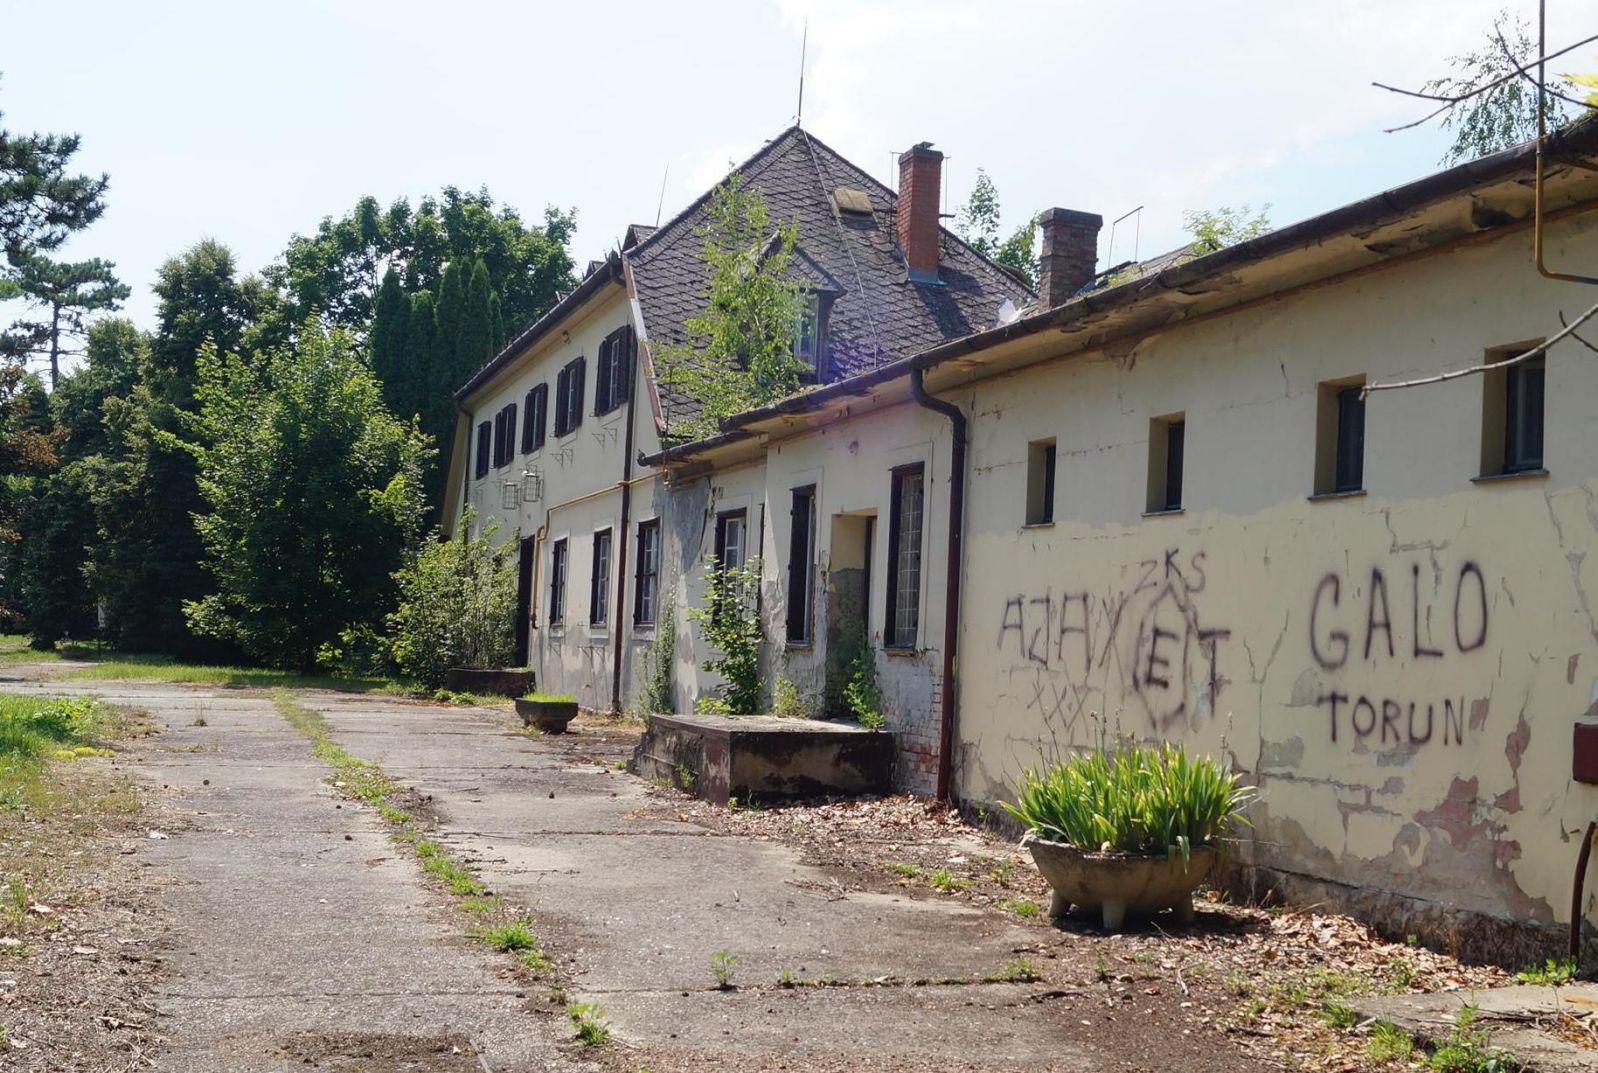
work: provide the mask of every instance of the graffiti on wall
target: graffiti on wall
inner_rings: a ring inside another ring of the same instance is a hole
[[[1005,597],[996,641],[1000,654],[1009,658],[1011,679],[1025,681],[1028,707],[1056,730],[1070,734],[1083,717],[1093,712],[1146,718],[1145,731],[1164,736],[1175,733],[1211,712],[1226,683],[1220,654],[1232,631],[1202,617],[1199,600],[1207,585],[1204,552],[1170,548],[1163,555],[1123,566],[1116,584],[1101,592],[1073,588],[1016,594]]]
[[[1355,580],[1336,570],[1323,575],[1313,590],[1307,618],[1310,657],[1332,684],[1317,697],[1317,707],[1325,713],[1330,740],[1335,743],[1366,742],[1379,747],[1464,744],[1466,728],[1465,698],[1396,696],[1379,683],[1402,665],[1412,672],[1424,665],[1468,656],[1486,646],[1489,627],[1489,604],[1484,573],[1477,563],[1467,560],[1450,569],[1413,562],[1399,571],[1372,566],[1361,595]]]

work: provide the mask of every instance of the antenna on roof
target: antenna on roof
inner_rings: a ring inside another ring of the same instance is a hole
[[[808,15],[804,22],[801,51],[801,62],[798,87],[798,99],[795,120],[795,125],[802,125],[804,82],[808,32]]]
[[[1140,237],[1141,210],[1145,207],[1141,205],[1124,214],[1112,222],[1109,245],[1105,260],[1106,265],[1116,264],[1113,257],[1116,227],[1119,223],[1125,221],[1128,217],[1137,216],[1134,238],[1134,251],[1132,261],[1137,262],[1137,253]]]
[[[664,170],[659,198],[657,202],[657,214],[655,220],[655,227],[659,226],[662,212],[664,195],[669,174],[669,160]]]

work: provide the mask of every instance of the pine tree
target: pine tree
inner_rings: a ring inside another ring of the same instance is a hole
[[[423,289],[410,298],[409,320],[404,339],[404,349],[396,379],[397,402],[391,406],[396,416],[407,421],[414,416],[425,413],[434,362],[438,351],[436,314],[432,294]]]
[[[492,341],[492,353],[497,354],[507,341],[505,333],[500,297],[497,291],[490,294],[490,317]]]
[[[410,318],[410,306],[395,268],[390,267],[384,276],[375,301],[370,337],[372,369],[382,387],[384,399],[391,409],[398,413],[396,405],[403,398],[400,371],[405,355],[405,334]]]
[[[451,262],[443,274],[436,302],[436,353],[430,366],[436,371],[429,379],[429,386],[448,379],[444,370],[452,368],[462,324],[466,286],[465,274],[459,262]]]
[[[484,262],[479,258],[472,269],[466,289],[460,329],[455,354],[453,382],[448,386],[452,392],[484,365],[492,355],[494,343],[492,321],[492,291],[488,271]]]

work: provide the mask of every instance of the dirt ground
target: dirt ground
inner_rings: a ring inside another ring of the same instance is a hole
[[[585,717],[564,737],[528,737],[507,710],[450,708],[319,692],[295,694],[325,722],[327,738],[393,780],[410,832],[397,842],[394,821],[334,777],[263,693],[139,683],[71,683],[149,709],[162,735],[125,744],[118,756],[64,766],[82,800],[105,805],[61,813],[59,830],[0,812],[0,854],[9,872],[24,853],[40,875],[38,904],[0,951],[0,1020],[9,1025],[0,1068],[102,1073],[112,1070],[314,1070],[401,1073],[531,1070],[684,1071],[1108,1071],[1389,1070],[1416,1068],[1424,1056],[1371,1057],[1372,1024],[1350,1012],[1361,996],[1457,992],[1463,997],[1510,981],[1505,973],[1376,936],[1352,919],[1307,908],[1267,909],[1206,898],[1192,927],[1161,921],[1105,936],[1090,918],[1046,921],[1047,892],[1024,850],[948,810],[908,796],[763,808],[719,808],[622,773],[639,728]],[[468,918],[460,893],[419,867],[418,838],[470,871],[496,908]],[[473,927],[516,919],[532,924],[543,960],[534,968],[471,940]],[[600,1006],[612,1037],[601,1047],[574,1043],[568,1002]],[[724,948],[733,960],[728,987],[714,985],[706,959]],[[27,686],[52,686],[43,670]]]

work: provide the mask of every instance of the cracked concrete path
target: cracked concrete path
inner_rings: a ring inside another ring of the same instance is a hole
[[[151,783],[165,788],[159,833],[131,849],[167,880],[163,909],[172,931],[161,953],[169,971],[155,1002],[165,1042],[155,1068],[176,1073],[275,1073],[292,1069],[371,1073],[495,1073],[590,1068],[558,1050],[548,1017],[529,1012],[531,1001],[514,979],[500,977],[501,962],[468,944],[441,897],[425,885],[414,862],[397,852],[374,815],[334,799],[324,781],[328,771],[264,694],[137,683],[30,680],[0,684],[6,690],[90,693],[148,710],[165,732],[136,742],[125,755]]]

